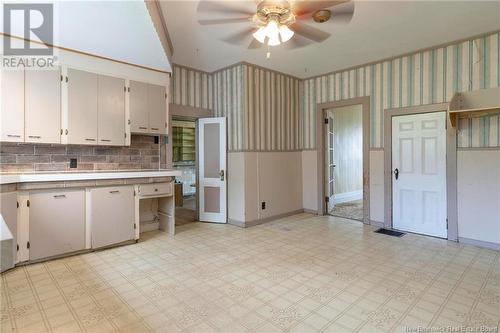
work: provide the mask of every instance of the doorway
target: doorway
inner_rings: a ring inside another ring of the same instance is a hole
[[[193,222],[197,220],[197,206],[196,153],[196,119],[178,116],[172,116],[172,159],[174,169],[182,171],[182,176],[176,177],[175,186],[175,205],[176,225],[181,225]]]
[[[363,221],[364,214],[363,203],[363,109],[361,104],[352,105],[332,108],[325,110],[325,172],[325,188],[327,213],[330,215],[354,220]]]
[[[392,212],[394,229],[406,231],[443,238],[447,238],[446,147],[446,111],[420,114],[395,116],[392,119]]]

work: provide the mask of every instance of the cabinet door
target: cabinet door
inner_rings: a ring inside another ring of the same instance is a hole
[[[2,82],[1,89],[1,108],[0,141],[20,142],[24,142],[24,70],[2,70],[1,77]]]
[[[98,94],[97,95],[98,83],[98,78],[97,74],[87,72],[73,69],[68,69],[68,144],[97,144]]]
[[[133,186],[120,186],[116,187],[96,188],[91,190],[91,220],[92,248],[98,248],[134,239],[135,235],[135,217],[134,194]]]
[[[30,248],[29,252],[30,260],[35,260],[71,252],[84,249],[85,245],[85,194],[84,190],[78,190],[68,191],[59,191],[37,192],[30,193],[29,230],[29,236]]]
[[[123,146],[125,142],[125,80],[108,76],[99,75],[98,82],[98,144],[107,145],[114,145]]]
[[[134,81],[130,81],[130,112],[131,128],[131,132],[136,133],[149,133],[149,121],[148,98],[148,84]]]
[[[148,84],[148,98],[149,120],[150,133],[155,134],[167,134],[166,123],[166,88],[163,86]]]
[[[25,130],[26,142],[60,143],[61,137],[60,131],[61,127],[61,95],[60,84],[61,80],[60,73],[60,69],[56,70],[26,70],[25,75]]]
[[[13,264],[16,262],[17,244],[17,192],[8,192],[0,194],[0,213],[2,216],[13,237],[12,247],[11,251],[12,259]]]

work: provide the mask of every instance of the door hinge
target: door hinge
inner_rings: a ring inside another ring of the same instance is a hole
[[[19,202],[17,200],[17,208],[19,208]]]
[[[136,228],[136,224],[134,222],[134,231]]]
[[[127,92],[127,88],[128,87],[124,86],[124,92]]]
[[[27,200],[27,207],[30,207],[30,200]]]
[[[16,251],[19,251],[19,244],[16,244]]]
[[[27,249],[31,248],[30,247],[30,243],[28,240],[27,245]]]
[[[325,202],[328,203],[329,203],[329,197],[325,197]]]
[[[69,82],[68,76],[66,76],[65,81],[68,82]]]
[[[60,135],[63,135],[63,129],[60,130]]]
[[[127,134],[125,133],[124,132],[124,137],[127,138]]]
[[[446,220],[446,228],[448,231],[448,217]]]
[[[328,118],[325,118],[324,120],[324,124],[328,124],[329,122]]]
[[[63,75],[60,75],[60,80],[62,83],[63,79]]]

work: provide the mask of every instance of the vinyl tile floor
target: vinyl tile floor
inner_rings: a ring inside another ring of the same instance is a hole
[[[409,234],[399,238],[372,233],[376,228],[345,219],[301,214],[246,229],[229,225],[193,223],[180,226],[174,238],[156,230],[143,235],[139,243],[16,268],[1,275],[0,332],[17,332],[229,332],[409,332],[417,328],[466,327],[489,329],[492,333],[500,322],[500,253],[493,251],[433,238]]]

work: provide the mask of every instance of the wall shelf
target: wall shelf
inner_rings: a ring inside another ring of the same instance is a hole
[[[467,118],[477,118],[499,114],[500,114],[500,88],[493,88],[489,89],[484,89],[470,92],[458,93],[455,94],[450,103],[448,113],[452,127],[457,127],[458,119]]]

